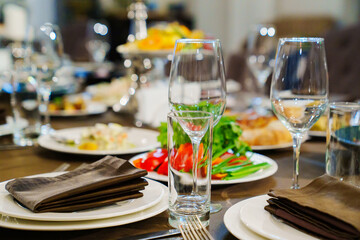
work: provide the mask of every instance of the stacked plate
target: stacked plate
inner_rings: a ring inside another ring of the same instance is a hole
[[[234,205],[228,209],[224,216],[224,222],[227,229],[237,238],[245,240],[257,240],[272,239],[285,240],[289,239],[296,240],[304,240],[302,239],[312,240],[317,239],[285,224],[280,220],[274,217],[263,208],[267,205],[267,201],[265,201],[271,197],[265,195],[250,198],[242,201]]]
[[[156,215],[164,211],[168,208],[168,190],[166,186],[158,182],[148,179],[149,184],[142,192],[144,197],[120,202],[108,206],[90,209],[77,212],[61,213],[50,212],[42,213],[34,213],[20,205],[5,189],[5,186],[8,181],[0,183],[0,227],[29,230],[54,231],[61,231],[78,230],[100,228],[122,225],[143,220]],[[45,174],[35,175],[38,177],[50,177],[58,175],[60,173],[49,173]]]

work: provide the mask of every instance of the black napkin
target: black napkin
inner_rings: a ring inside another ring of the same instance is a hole
[[[13,197],[26,207],[35,212],[69,212],[107,205],[123,200],[141,197],[144,195],[140,192],[149,183],[141,177],[146,175],[147,171],[136,168],[126,160],[111,156],[107,156],[83,168],[68,172],[59,176],[53,177],[18,178],[7,183],[6,188]]]
[[[290,189],[272,190],[267,194],[273,197],[268,200],[269,205],[264,207],[267,211],[279,218],[289,225],[320,238],[327,239],[343,240],[348,239],[360,239],[360,188],[351,185],[336,179],[327,175],[324,175],[315,179],[308,185],[298,190]]]

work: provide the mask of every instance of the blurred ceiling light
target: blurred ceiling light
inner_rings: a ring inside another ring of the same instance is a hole
[[[275,32],[275,28],[271,27],[270,28],[269,27],[267,31],[269,36],[272,37],[274,36],[276,31]]]
[[[100,23],[96,23],[95,25],[94,23],[94,29],[95,33],[99,34],[103,36],[107,34],[108,33],[108,29],[106,25]]]
[[[49,35],[49,36],[51,40],[55,40],[56,38],[57,37],[55,32],[51,32]]]
[[[267,35],[268,31],[269,30],[265,27],[262,27],[260,30],[260,34],[263,36]]]

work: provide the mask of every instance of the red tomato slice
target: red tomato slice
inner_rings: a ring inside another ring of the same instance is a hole
[[[164,161],[158,158],[152,157],[148,157],[150,158],[147,158],[141,162],[141,168],[142,168],[148,171],[153,171]]]
[[[137,158],[139,159],[136,159],[132,162],[135,167],[140,168],[141,168],[141,161],[144,159],[140,158]]]
[[[158,167],[157,172],[158,174],[165,175],[167,176],[168,174],[168,158],[166,158],[162,164]]]

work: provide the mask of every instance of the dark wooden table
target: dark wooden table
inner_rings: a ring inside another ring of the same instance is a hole
[[[289,188],[291,184],[292,166],[292,149],[276,150],[259,152],[275,160],[278,164],[279,168],[276,174],[268,178],[252,182],[239,184],[216,186],[212,187],[212,202],[221,203],[223,209],[219,212],[211,215],[209,230],[215,239],[237,239],[228,232],[223,222],[223,217],[227,209],[237,202],[250,197],[265,194],[272,188]],[[75,168],[82,163],[91,163],[101,157],[91,156],[75,155],[55,152],[44,149],[40,147],[25,147],[27,148],[8,150],[0,150],[0,181],[36,174],[50,172],[62,163],[66,162],[71,164],[70,170]],[[0,228],[0,239],[111,239],[117,239],[123,237],[160,230],[165,230],[170,228],[168,221],[168,215],[166,211],[154,217],[136,223],[115,227],[77,231],[51,232],[14,230],[10,229]],[[322,139],[314,139],[303,144],[301,149],[300,172],[300,185],[303,186],[316,177],[322,175],[325,171],[325,141]],[[115,122],[128,126],[132,126],[134,121],[132,117],[128,115],[121,115],[109,111],[105,114],[96,116],[91,116],[72,118],[52,118],[52,126],[56,129],[85,126],[90,126],[98,122]],[[122,158],[128,159],[133,155],[123,155]],[[6,140],[8,137],[1,137]]]

